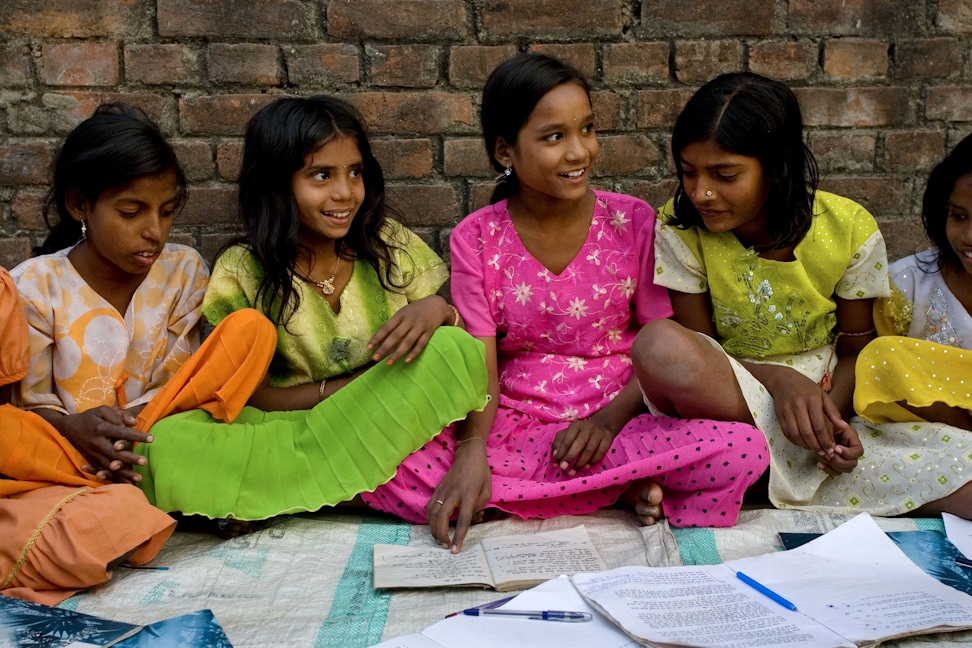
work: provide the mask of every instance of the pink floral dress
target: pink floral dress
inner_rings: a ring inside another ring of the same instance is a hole
[[[641,325],[650,320],[672,315],[666,290],[652,283],[654,212],[646,203],[633,197],[598,191],[590,230],[584,245],[562,274],[551,273],[522,246],[504,201],[480,209],[459,223],[451,236],[453,298],[473,336],[497,338],[500,402],[487,447],[492,476],[491,506],[527,519],[587,513],[615,503],[632,481],[651,478],[664,488],[664,510],[671,523],[680,526],[727,526],[735,523],[744,492],[769,465],[765,437],[753,427],[738,423],[637,416],[619,433],[602,461],[572,476],[562,471],[550,456],[554,435],[575,420],[589,417],[612,400],[633,377],[630,346]],[[448,429],[405,460],[394,479],[363,498],[372,506],[417,523],[425,523],[425,504],[450,466],[455,446],[454,434]]]

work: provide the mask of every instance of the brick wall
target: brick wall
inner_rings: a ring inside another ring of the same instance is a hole
[[[190,200],[174,228],[173,240],[197,246],[208,258],[233,230],[234,189],[243,125],[252,113],[279,94],[339,93],[360,107],[371,125],[377,153],[389,177],[391,198],[411,225],[443,252],[450,226],[486,201],[493,177],[478,137],[478,103],[482,82],[496,64],[522,49],[546,52],[571,61],[591,78],[602,146],[594,183],[601,187],[636,194],[658,205],[671,194],[673,170],[666,145],[673,120],[692,90],[721,71],[751,70],[785,80],[795,88],[805,112],[809,139],[823,170],[822,187],[859,199],[879,218],[894,259],[923,245],[916,214],[927,170],[972,127],[972,0],[429,0],[4,0],[0,5],[0,264],[10,267],[25,258],[46,232],[39,210],[48,165],[60,139],[101,101],[121,99],[141,106],[160,123],[184,163],[191,185]]]

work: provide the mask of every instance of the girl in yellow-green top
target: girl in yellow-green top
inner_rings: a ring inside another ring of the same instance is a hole
[[[775,506],[831,510],[867,510],[884,514],[905,512],[896,488],[864,488],[859,479],[877,463],[898,461],[905,450],[894,446],[883,448],[860,436],[853,410],[854,368],[858,352],[875,335],[871,311],[874,298],[888,296],[886,249],[874,218],[855,202],[817,189],[816,164],[805,143],[798,101],[788,86],[753,73],[724,74],[703,86],[689,101],[676,122],[671,146],[680,183],[675,198],[661,210],[656,237],[655,282],[670,289],[675,321],[649,322],[634,343],[639,378],[646,400],[657,412],[689,418],[701,417],[753,423],[765,433],[770,449],[769,498]]]
[[[280,98],[259,111],[247,126],[239,185],[239,208],[246,234],[216,260],[201,311],[214,326],[233,313],[255,308],[275,326],[277,342],[266,376],[251,394],[241,415],[231,423],[221,423],[200,410],[163,419],[152,430],[161,443],[151,445],[143,488],[161,509],[248,521],[341,503],[391,480],[401,461],[452,423],[485,406],[487,381],[483,345],[461,329],[459,313],[436,293],[449,277],[445,264],[418,236],[387,216],[382,171],[371,150],[360,114],[346,102],[328,96]]]

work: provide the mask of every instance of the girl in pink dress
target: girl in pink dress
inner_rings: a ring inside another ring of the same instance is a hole
[[[457,552],[476,512],[489,506],[527,519],[587,513],[623,500],[649,524],[665,515],[678,526],[729,526],[735,522],[745,490],[767,469],[766,441],[756,429],[741,423],[657,418],[646,413],[629,354],[632,341],[643,323],[673,314],[666,292],[652,283],[654,210],[639,198],[589,189],[588,181],[598,150],[588,84],[574,68],[544,55],[524,54],[499,65],[484,87],[481,117],[487,151],[495,168],[502,172],[492,203],[465,218],[451,235],[453,299],[471,333],[485,344],[492,400],[483,412],[474,412],[452,432],[446,431],[405,460],[393,481],[362,497],[368,504],[416,523],[428,522],[435,540]],[[458,520],[454,536],[450,539],[449,519]]]

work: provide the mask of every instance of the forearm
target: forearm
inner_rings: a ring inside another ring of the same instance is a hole
[[[592,416],[592,420],[603,425],[614,434],[618,434],[631,419],[645,411],[645,406],[642,393],[636,378],[633,377],[625,386],[611,401]]]

